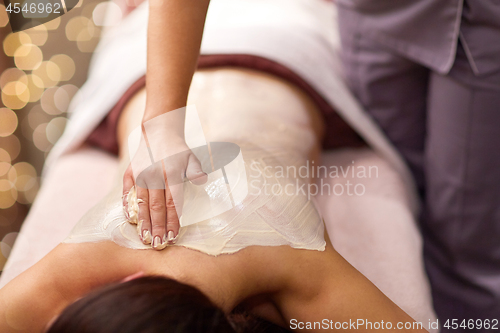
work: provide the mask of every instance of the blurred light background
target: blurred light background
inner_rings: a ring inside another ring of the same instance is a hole
[[[39,26],[16,33],[11,32],[5,7],[0,4],[0,37],[2,41],[2,50],[0,54],[0,86],[1,90],[0,121],[0,271],[2,270],[23,221],[37,194],[41,181],[40,177],[45,158],[62,133],[67,121],[67,110],[70,101],[85,81],[90,58],[97,44],[104,22],[105,12],[117,19],[121,18],[121,8],[109,1],[80,0],[76,8],[58,18]]]

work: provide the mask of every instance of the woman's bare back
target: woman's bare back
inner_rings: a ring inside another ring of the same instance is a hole
[[[289,246],[249,246],[233,254],[214,256],[174,245],[162,251],[128,249],[107,241],[93,243],[61,244],[47,256],[0,291],[0,328],[4,331],[14,328],[31,332],[39,331],[55,315],[67,305],[88,292],[136,273],[165,276],[196,287],[227,313],[241,303],[255,313],[275,322],[288,326],[291,320],[306,322],[320,322],[324,320],[346,321],[364,318],[374,321],[413,321],[409,317],[350,265],[335,251],[326,236],[326,249],[322,251],[294,249]],[[202,121],[208,123],[207,138],[214,141],[255,140],[271,149],[283,149],[293,151],[305,161],[317,157],[321,128],[314,107],[303,93],[281,81],[264,74],[230,69],[210,71],[195,76],[192,87],[191,101],[201,105],[207,105],[207,112],[201,113]],[[119,125],[119,142],[126,143],[126,134],[140,121],[143,108],[144,94],[140,92],[128,103]],[[126,158],[126,145],[122,143],[121,156]],[[26,320],[25,314],[30,314],[30,321]],[[281,123],[284,127],[276,128]]]

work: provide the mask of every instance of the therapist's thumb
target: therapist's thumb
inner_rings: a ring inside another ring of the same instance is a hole
[[[132,169],[130,164],[124,175],[123,180],[122,200],[123,210],[127,220],[130,220],[131,216],[130,218],[128,203],[128,198],[129,192],[135,184]]]
[[[187,167],[186,170],[186,176],[193,184],[198,185],[202,185],[202,184],[206,183],[208,177],[206,173],[202,170],[201,164],[194,154],[190,154]]]

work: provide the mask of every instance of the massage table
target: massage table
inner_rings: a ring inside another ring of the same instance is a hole
[[[238,29],[224,30],[225,42],[218,37],[227,16],[224,9],[238,4],[231,0],[218,0],[211,3],[213,21],[207,22],[202,53],[224,52],[256,55],[280,62],[293,70],[314,86],[349,124],[362,136],[371,148],[341,149],[324,152],[321,159],[324,166],[345,170],[349,167],[364,167],[378,170],[368,177],[361,177],[356,173],[340,171],[340,177],[325,177],[317,180],[320,187],[328,185],[339,193],[339,189],[358,184],[358,193],[363,189],[363,195],[319,193],[315,198],[333,245],[340,254],[413,318],[427,326],[430,321],[435,321],[429,283],[424,270],[422,254],[422,242],[416,219],[419,213],[418,196],[408,168],[384,135],[362,109],[343,81],[340,64],[337,54],[339,45],[332,18],[337,13],[330,3],[319,1],[313,9],[309,0],[295,0],[303,9],[288,14],[278,11],[266,24],[273,25],[277,16],[282,14],[275,36],[266,28],[266,40],[260,38],[258,29],[245,27],[255,24],[252,20],[238,19]],[[118,158],[83,143],[91,130],[97,125],[125,91],[145,72],[145,44],[147,4],[143,4],[123,20],[123,24],[102,39],[97,58],[93,59],[88,80],[80,92],[80,98],[72,102],[72,117],[63,136],[48,157],[41,189],[22,228],[0,279],[0,288],[38,261],[66,237],[85,212],[105,196],[117,176]],[[287,24],[295,25],[299,20],[303,27],[290,39],[283,40],[280,29]],[[302,16],[307,10],[314,11],[314,17],[323,19],[330,28],[324,29]],[[260,6],[271,6],[275,4],[280,8],[288,8],[286,0],[257,1]],[[241,6],[254,6],[256,0],[239,0]],[[251,33],[246,43],[239,38],[246,32]],[[328,72],[317,65],[319,61],[332,71]],[[281,43],[287,43],[288,52],[284,52]],[[315,52],[302,53],[304,48]],[[110,58],[114,63],[113,67],[108,66]],[[122,55],[118,58],[114,57],[117,51]],[[245,10],[238,10],[233,13],[245,13]],[[315,28],[320,30],[311,35]]]

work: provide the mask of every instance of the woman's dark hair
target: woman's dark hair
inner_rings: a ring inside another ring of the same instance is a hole
[[[241,314],[236,315],[234,320],[228,318],[222,310],[214,305],[204,294],[197,289],[168,278],[148,276],[139,278],[126,282],[111,285],[91,293],[68,306],[50,327],[46,333],[177,333],[212,333],[287,332],[281,328],[268,322]]]

